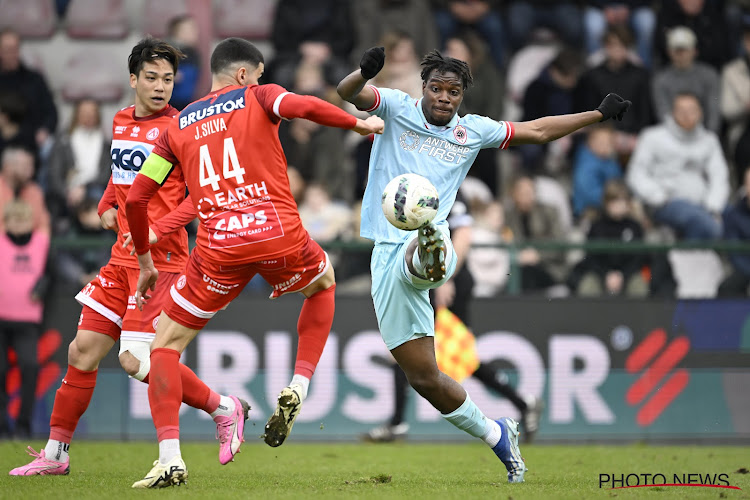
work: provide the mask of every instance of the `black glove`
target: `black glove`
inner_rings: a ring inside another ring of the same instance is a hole
[[[625,112],[631,106],[632,102],[624,99],[618,95],[610,92],[603,100],[596,110],[602,113],[603,117],[600,121],[605,121],[611,118],[621,121]]]
[[[367,80],[374,78],[384,66],[385,54],[384,47],[374,47],[365,51],[360,62],[361,74]]]

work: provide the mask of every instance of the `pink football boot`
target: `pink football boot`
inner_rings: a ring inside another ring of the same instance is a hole
[[[45,450],[43,449],[38,452],[34,451],[31,447],[28,447],[27,453],[35,458],[28,464],[14,469],[9,472],[9,475],[18,476],[45,475],[65,475],[69,474],[69,458],[64,462],[58,462],[50,460],[45,457]]]
[[[214,419],[217,425],[217,429],[216,436],[220,442],[219,459],[221,464],[224,465],[232,461],[235,454],[239,452],[240,445],[244,440],[244,433],[245,421],[248,418],[249,406],[247,402],[234,396],[230,396],[235,404],[235,409],[233,414],[229,417],[219,416]]]

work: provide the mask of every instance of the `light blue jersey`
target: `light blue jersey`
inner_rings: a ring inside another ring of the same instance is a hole
[[[370,87],[375,91],[376,101],[373,107],[367,111],[382,118],[385,122],[384,134],[376,136],[370,158],[368,181],[362,203],[361,236],[373,240],[377,243],[400,243],[410,234],[393,227],[386,219],[381,208],[381,198],[384,188],[392,178],[405,173],[413,173],[428,178],[437,189],[439,196],[439,210],[435,222],[445,231],[447,219],[459,188],[481,148],[506,148],[513,134],[512,125],[508,122],[499,122],[483,116],[469,114],[459,118],[456,114],[447,126],[436,126],[428,123],[423,113],[421,99],[416,100],[400,90]]]

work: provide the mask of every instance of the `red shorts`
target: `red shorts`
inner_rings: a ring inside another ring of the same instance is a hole
[[[330,266],[328,256],[319,245],[308,236],[308,241],[297,251],[292,254],[269,261],[263,261],[237,266],[226,266],[209,263],[200,257],[195,250],[191,254],[187,264],[185,273],[170,290],[170,297],[164,305],[164,312],[173,320],[186,327],[198,330],[202,329],[217,312],[225,307],[238,296],[245,286],[256,274],[260,274],[274,289],[271,298],[276,298],[286,293],[300,291],[325,274]]]
[[[99,274],[74,297],[81,305],[85,306],[79,322],[79,329],[93,331],[107,335],[117,340],[121,337],[133,340],[152,340],[160,313],[168,297],[170,287],[178,280],[180,274],[161,272],[150,300],[144,306],[142,311],[138,310],[135,301],[135,293],[140,270],[107,263],[100,269]],[[108,319],[109,323],[102,322],[102,317]]]

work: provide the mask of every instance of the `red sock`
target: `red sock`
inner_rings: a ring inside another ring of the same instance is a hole
[[[210,388],[201,380],[197,376],[191,369],[180,362],[180,368],[183,391],[182,401],[192,407],[204,411],[209,414],[215,411],[219,406],[221,396]],[[149,373],[143,379],[144,383],[149,384]]]
[[[179,439],[179,410],[182,399],[182,384],[179,367],[179,361],[180,355],[176,350],[164,348],[152,349],[150,357],[151,361],[148,394],[150,407],[159,442],[165,439]]]
[[[86,410],[93,394],[98,370],[88,371],[82,371],[69,364],[67,371],[63,379],[61,386],[56,392],[50,423],[50,439],[70,444],[80,418]]]
[[[294,373],[311,378],[320,359],[332,326],[335,308],[335,292],[336,284],[326,289],[318,292],[304,300],[297,327],[299,339]]]

